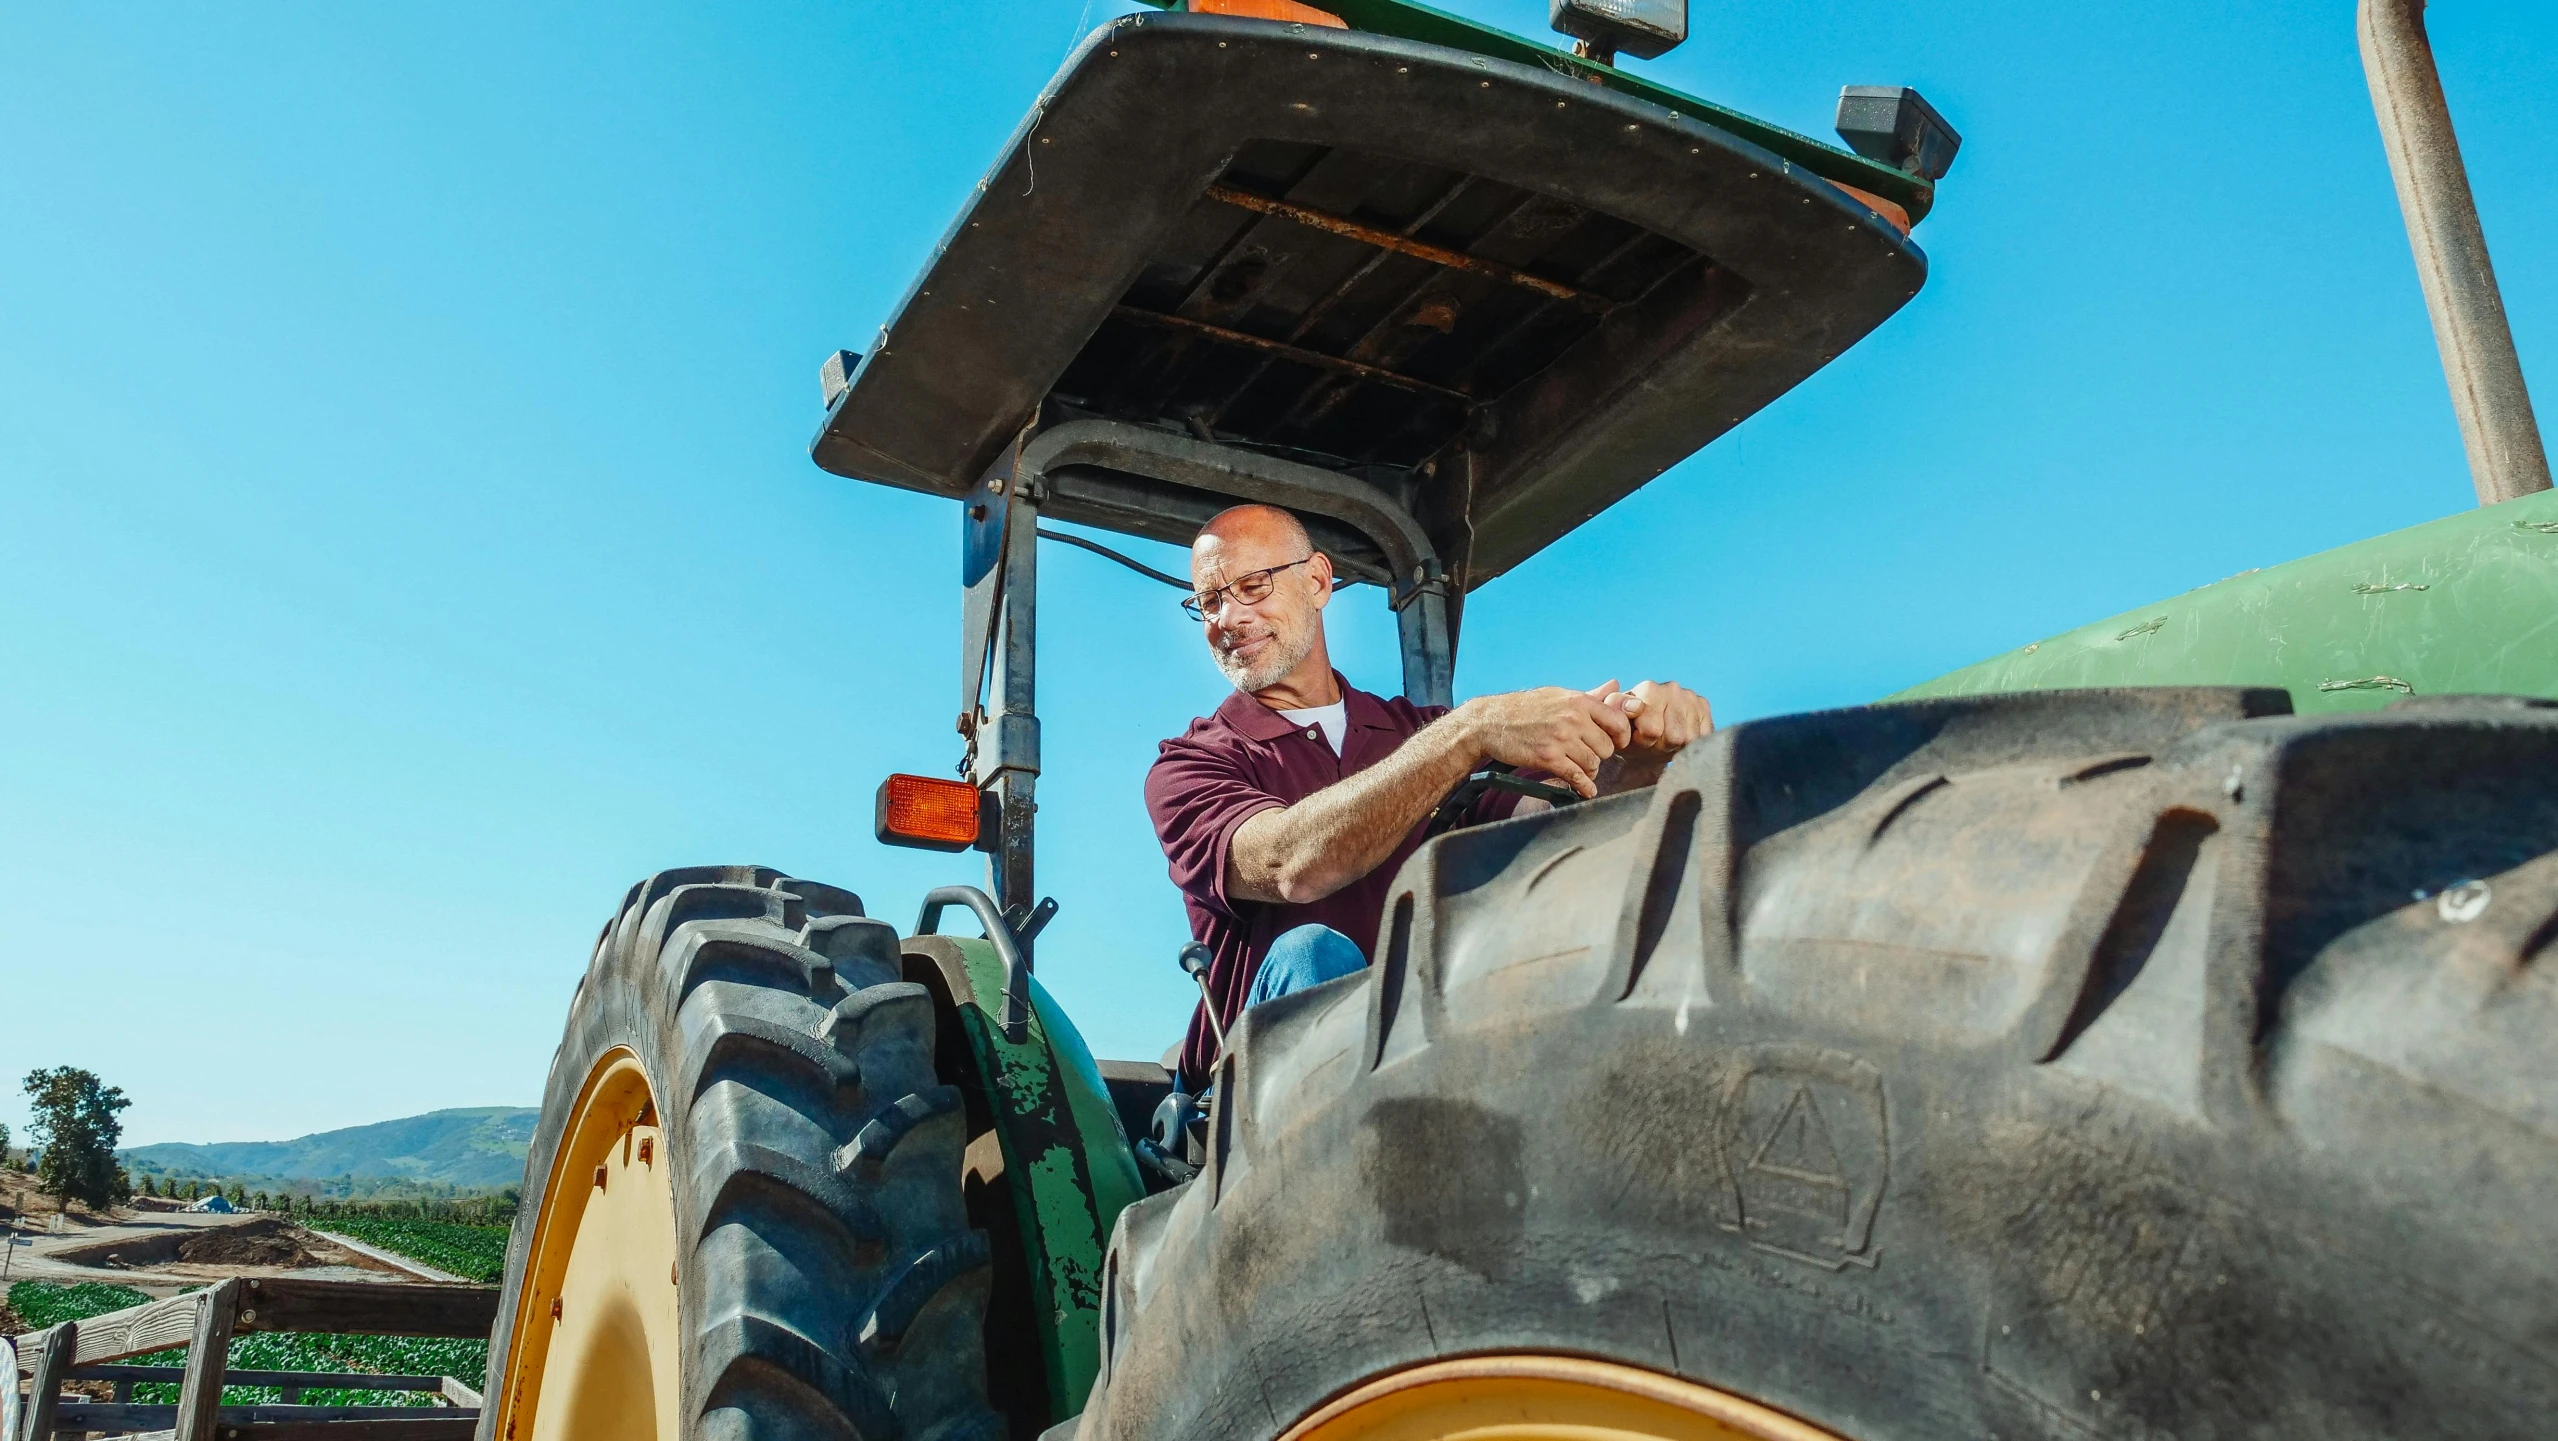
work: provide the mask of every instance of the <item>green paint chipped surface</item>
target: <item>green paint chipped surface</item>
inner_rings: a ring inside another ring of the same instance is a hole
[[[2261,685],[2285,687],[2301,713],[2379,709],[2403,695],[2512,694],[2558,699],[2558,492],[2547,492],[2459,514],[2223,581],[2029,645],[1901,692],[1893,700],[2047,689],[2149,685]]]
[[[1120,1210],[1144,1193],[1134,1160],[1096,1067],[1081,1037],[1035,977],[1031,982],[1032,1018],[1023,1042],[1006,1042],[990,1016],[973,1004],[962,1005],[962,1022],[986,1082],[1030,1266],[1054,1421],[1080,1414],[1099,1369],[1100,1281],[1106,1247]],[[1001,997],[1003,967],[991,944],[981,939],[956,939],[976,996]]]
[[[1087,1228],[1071,1225],[1048,1227],[1048,1240],[1067,1243],[1049,1252],[1047,1259],[1055,1287],[1055,1313],[1062,1321],[1082,1312],[1099,1311],[1099,1256],[1084,1245],[1091,1237],[1087,1234],[1074,1234]],[[1030,1163],[1033,1187],[1079,1190],[1079,1171],[1073,1151],[1059,1145]],[[1070,1221],[1083,1221],[1086,1215],[1076,1215]]]

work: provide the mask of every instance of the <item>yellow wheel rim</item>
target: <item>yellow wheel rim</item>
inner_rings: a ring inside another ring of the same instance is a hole
[[[1622,1365],[1571,1357],[1518,1355],[1469,1358],[1421,1366],[1375,1379],[1323,1406],[1285,1433],[1281,1441],[1839,1441],[1832,1434],[1755,1403],[1708,1387]]]
[[[498,1436],[507,1441],[650,1441],[680,1437],[681,1380],[676,1273],[678,1251],[670,1163],[648,1080],[632,1052],[618,1047],[599,1060],[589,1075],[557,1149],[516,1302],[510,1345]]]

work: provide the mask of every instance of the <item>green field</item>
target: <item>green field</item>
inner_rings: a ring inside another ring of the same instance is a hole
[[[469,1280],[492,1283],[502,1279],[509,1231],[503,1227],[478,1226],[409,1219],[334,1215],[315,1218],[305,1223],[320,1231],[338,1233]]]
[[[360,1336],[307,1333],[258,1333],[234,1338],[227,1353],[230,1367],[247,1369],[452,1376],[477,1389],[485,1373],[488,1349],[485,1341],[435,1338]],[[149,1301],[148,1295],[124,1287],[94,1283],[67,1286],[21,1281],[8,1288],[8,1305],[30,1327],[39,1329],[64,1320],[78,1320]],[[312,1405],[421,1405],[433,1399],[420,1394],[351,1388],[305,1390],[301,1402]],[[223,1405],[278,1403],[282,1394],[277,1388],[236,1386],[225,1388]],[[174,1384],[145,1383],[134,1387],[133,1400],[144,1404],[173,1404],[178,1390]],[[133,1364],[182,1364],[183,1351],[174,1350],[131,1359]]]

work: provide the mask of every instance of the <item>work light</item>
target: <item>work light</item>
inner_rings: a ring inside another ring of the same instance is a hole
[[[984,797],[977,787],[967,782],[907,774],[893,774],[882,783],[875,798],[875,837],[884,844],[938,851],[962,851],[978,845],[985,831],[982,814]]]
[[[1597,62],[1612,65],[1619,50],[1645,60],[1653,58],[1682,43],[1687,35],[1687,0],[1550,0],[1550,24],[1558,31],[1577,38],[1576,53]]]
[[[1856,153],[1933,182],[1944,177],[1961,145],[1961,137],[1916,90],[1897,86],[1846,86],[1841,91],[1835,129]]]

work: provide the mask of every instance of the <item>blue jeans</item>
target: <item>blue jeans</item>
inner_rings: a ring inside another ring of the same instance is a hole
[[[1356,973],[1367,966],[1367,958],[1349,938],[1329,927],[1309,923],[1284,932],[1272,942],[1258,970],[1246,1002],[1246,1007]]]

